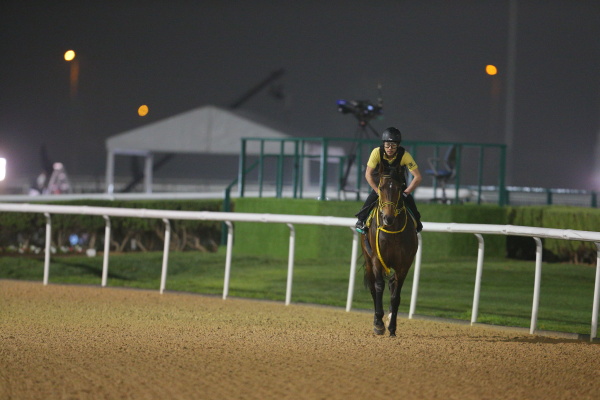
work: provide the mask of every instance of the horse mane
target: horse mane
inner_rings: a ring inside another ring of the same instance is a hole
[[[403,172],[401,167],[396,167],[398,168],[391,168],[389,175],[391,179],[398,183],[401,186],[405,185],[406,179]]]

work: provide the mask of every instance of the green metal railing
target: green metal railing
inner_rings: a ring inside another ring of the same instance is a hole
[[[272,157],[276,160],[275,173],[275,196],[281,198],[283,194],[286,158],[292,162],[291,174],[290,178],[293,198],[303,198],[304,171],[302,167],[304,160],[318,158],[320,162],[319,177],[320,200],[327,200],[327,191],[329,160],[333,158],[339,162],[337,173],[338,191],[344,190],[355,192],[358,201],[361,189],[366,185],[361,168],[356,168],[354,188],[341,187],[342,181],[352,162],[363,163],[363,157],[368,155],[372,149],[382,143],[377,139],[321,138],[288,138],[284,139],[266,138],[242,138],[237,179],[226,190],[226,199],[230,199],[230,190],[237,183],[239,197],[245,197],[248,175],[258,167],[258,182],[259,197],[263,196],[265,161]],[[459,203],[459,192],[462,176],[462,158],[466,149],[473,148],[478,149],[477,162],[476,184],[472,185],[477,193],[477,203],[481,203],[485,169],[484,165],[486,149],[496,150],[498,159],[497,173],[497,185],[499,192],[498,205],[507,205],[507,193],[505,183],[506,155],[506,145],[500,144],[449,142],[404,141],[402,145],[411,153],[417,162],[420,150],[428,148],[435,158],[439,158],[439,149],[453,145],[457,147],[455,165],[456,171],[453,184],[454,190],[454,203]],[[336,143],[352,148],[348,153],[343,155],[330,153],[330,149],[335,148]],[[252,143],[258,144],[258,149],[250,154],[247,147]],[[319,153],[309,151],[307,147],[312,144],[318,145]],[[277,150],[268,152],[264,148],[272,142]],[[249,159],[252,155],[259,158],[249,165]],[[434,189],[437,194],[437,181],[434,179]]]

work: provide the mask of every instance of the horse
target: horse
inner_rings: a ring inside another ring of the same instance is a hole
[[[402,287],[417,252],[418,242],[415,221],[409,213],[404,203],[401,179],[393,172],[389,175],[382,175],[378,187],[379,197],[377,206],[373,213],[372,219],[368,230],[363,236],[361,246],[365,261],[364,283],[370,290],[373,299],[375,312],[374,319],[374,333],[382,336],[385,332],[383,302],[384,283],[387,278],[391,294],[390,311],[388,324],[389,336],[396,336],[396,323]]]

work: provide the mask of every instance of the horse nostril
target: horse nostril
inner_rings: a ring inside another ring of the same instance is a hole
[[[384,225],[388,226],[392,224],[393,222],[393,218],[394,217],[385,215],[383,218],[383,221]]]

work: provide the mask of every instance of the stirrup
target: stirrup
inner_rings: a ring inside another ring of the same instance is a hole
[[[360,220],[359,219],[356,223],[355,228],[356,231],[362,234],[365,234],[367,229],[366,230],[365,222]]]

